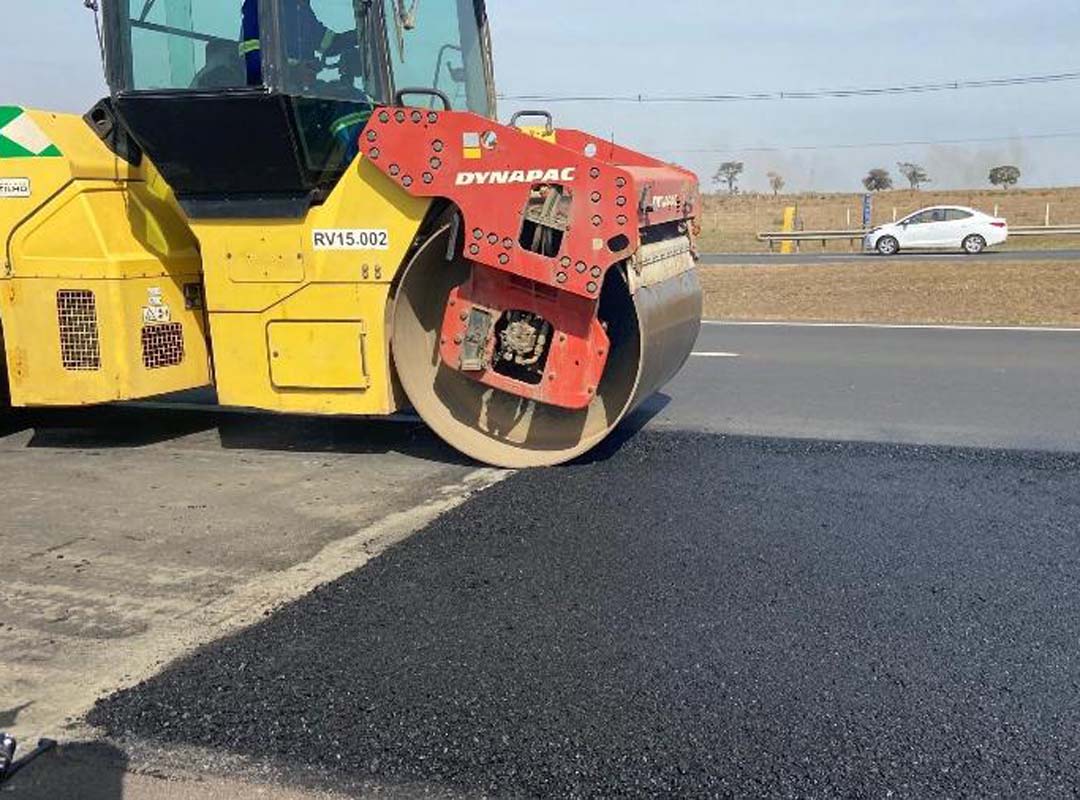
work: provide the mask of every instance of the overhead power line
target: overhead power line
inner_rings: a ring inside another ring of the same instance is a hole
[[[571,102],[612,103],[722,103],[760,101],[804,100],[920,94],[977,89],[1039,85],[1080,81],[1080,71],[969,80],[959,80],[886,86],[756,92],[692,94],[574,95],[538,94],[500,95],[500,99],[508,101],[557,103]]]
[[[953,145],[1038,140],[1067,139],[1080,139],[1080,130],[1072,132],[1061,132],[988,137],[981,137],[950,139],[932,139],[883,142],[825,144],[821,145],[766,145],[696,148],[654,148],[659,152],[671,154],[696,154],[743,153],[807,151],[881,148],[887,147]]]

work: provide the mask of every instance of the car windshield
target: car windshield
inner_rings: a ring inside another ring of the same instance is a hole
[[[929,223],[946,221],[947,217],[947,209],[927,209],[916,213],[902,220],[900,224],[905,225],[924,224]]]

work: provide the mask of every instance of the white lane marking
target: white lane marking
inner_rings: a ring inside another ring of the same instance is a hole
[[[690,355],[694,357],[705,358],[740,358],[741,354],[725,352],[694,352]]]
[[[973,331],[1026,332],[1043,333],[1080,333],[1080,328],[1072,327],[1006,326],[991,326],[948,324],[897,324],[808,322],[703,320],[703,324],[715,326],[748,327],[836,328],[899,330],[928,330]]]

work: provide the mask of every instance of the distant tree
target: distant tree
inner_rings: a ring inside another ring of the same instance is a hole
[[[1021,176],[1021,171],[1017,166],[1009,165],[1002,165],[991,169],[989,175],[989,180],[992,185],[1001,187],[1006,190],[1018,183]]]
[[[893,182],[890,173],[886,170],[881,168],[871,169],[862,182],[867,191],[874,192],[889,190],[893,188]]]
[[[730,194],[737,194],[737,184],[740,177],[744,170],[744,163],[740,161],[729,161],[721,164],[713,178],[714,184],[726,184]]]
[[[767,172],[767,179],[775,197],[777,195],[785,188],[786,182],[782,175],[773,171]]]
[[[920,189],[922,184],[932,182],[926,170],[920,165],[910,162],[899,162],[897,166],[902,175],[908,180],[912,189],[916,190]]]

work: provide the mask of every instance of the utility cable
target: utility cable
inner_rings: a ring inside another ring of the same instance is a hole
[[[884,142],[846,143],[815,145],[766,145],[696,148],[655,148],[657,152],[687,154],[747,153],[860,149],[892,147],[971,144],[1037,140],[1069,139],[1080,138],[1080,131],[1073,132],[1061,132],[1012,135],[1008,136],[913,140]]]
[[[693,94],[682,95],[676,94],[599,95],[573,94],[499,94],[499,99],[507,101],[560,103],[565,102],[613,103],[675,103],[700,104],[763,101],[807,100],[919,94],[976,89],[1041,85],[1080,81],[1080,70],[1047,74],[909,84],[902,85],[751,92]]]

